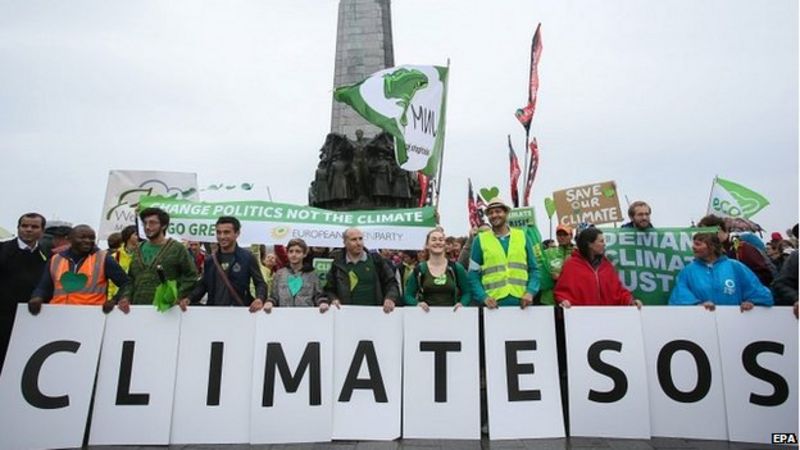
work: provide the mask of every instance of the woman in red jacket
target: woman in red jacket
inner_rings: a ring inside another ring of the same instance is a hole
[[[558,304],[565,308],[575,305],[587,306],[632,305],[641,306],[641,302],[633,297],[632,293],[623,286],[613,265],[604,255],[605,251],[605,241],[602,233],[598,228],[590,227],[580,233],[576,239],[577,249],[573,251],[572,256],[565,261],[562,271],[554,290],[554,296]]]

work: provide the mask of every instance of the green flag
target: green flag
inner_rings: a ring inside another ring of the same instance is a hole
[[[750,218],[769,204],[768,200],[760,194],[735,182],[716,177],[713,184],[708,207],[708,214],[713,214],[724,217],[743,218]]]
[[[399,167],[409,171],[421,171],[430,178],[436,175],[444,141],[448,68],[436,66],[424,66],[406,65],[378,71],[359,83],[354,85],[338,87],[334,92],[335,100],[349,105],[366,120],[392,135],[395,139],[395,154]]]

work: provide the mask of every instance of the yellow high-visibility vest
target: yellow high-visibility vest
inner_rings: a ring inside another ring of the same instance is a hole
[[[507,256],[498,238],[490,231],[481,232],[478,237],[483,255],[482,275],[481,282],[488,296],[498,300],[510,296],[521,298],[525,294],[528,280],[528,271],[525,234],[522,230],[511,228]]]

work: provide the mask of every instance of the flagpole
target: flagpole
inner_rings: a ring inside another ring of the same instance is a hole
[[[527,190],[528,176],[530,171],[530,167],[528,165],[529,141],[530,131],[530,127],[529,126],[526,130],[525,139],[524,152],[525,156],[524,160],[523,189],[523,204],[529,204],[528,200],[525,196]]]
[[[444,84],[444,89],[441,114],[442,124],[439,128],[439,133],[441,133],[442,144],[441,148],[436,184],[435,208],[438,212],[439,199],[441,186],[444,150],[445,146],[445,132],[446,110],[447,93],[449,81],[450,57],[447,60],[447,77]]]
[[[718,175],[715,175],[714,179],[712,181],[712,185],[709,194],[709,198],[706,211],[704,215],[708,215],[710,210],[711,210],[711,204],[713,196],[714,186],[716,185],[717,181]]]

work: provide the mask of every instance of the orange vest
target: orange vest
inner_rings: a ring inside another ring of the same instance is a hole
[[[53,296],[50,302],[52,304],[91,305],[101,305],[106,302],[106,295],[108,284],[104,271],[105,267],[106,251],[98,251],[87,256],[80,268],[76,273],[85,275],[87,280],[86,284],[80,290],[68,293],[62,284],[61,277],[69,270],[69,260],[59,254],[53,255],[50,264],[50,272],[54,286]]]

